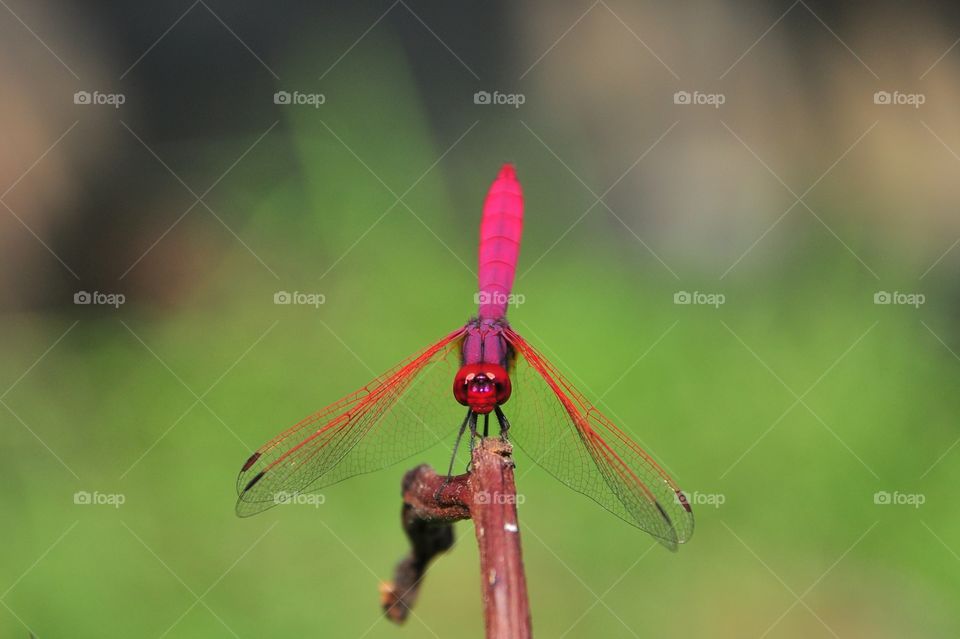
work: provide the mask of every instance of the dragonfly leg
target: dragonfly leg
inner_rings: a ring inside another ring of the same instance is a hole
[[[472,462],[473,450],[475,445],[475,441],[478,435],[477,430],[477,424],[478,418],[476,413],[472,413],[469,417],[470,437],[469,445],[471,462]],[[467,472],[471,471],[470,463],[467,464]]]
[[[439,496],[442,491],[450,481],[452,475],[453,467],[456,458],[456,454],[472,413],[472,410],[468,409],[467,414],[460,427],[455,442],[448,471],[444,480],[434,495],[434,500],[439,500]]]
[[[510,427],[510,425],[506,417],[501,408],[498,405],[495,409],[497,418],[500,426],[500,434],[501,438],[505,441],[507,440],[507,433]]]
[[[483,437],[485,438],[488,436],[489,432],[489,413],[485,414],[484,414]]]

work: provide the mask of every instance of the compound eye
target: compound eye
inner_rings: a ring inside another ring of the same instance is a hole
[[[480,367],[477,365],[464,365],[455,376],[453,388],[454,395],[458,402],[463,405],[469,405],[469,400],[468,396],[470,389],[474,384],[477,377],[480,372]]]
[[[498,405],[504,402],[509,398],[511,390],[509,378],[506,372],[502,367],[492,364],[474,364],[463,366],[458,372],[454,381],[454,396],[460,404],[468,406],[475,412],[482,414],[486,414],[490,412]]]
[[[511,395],[512,387],[509,376],[502,367],[497,367],[498,370],[488,373],[488,377],[495,382],[497,393],[497,405],[501,405],[508,401]]]

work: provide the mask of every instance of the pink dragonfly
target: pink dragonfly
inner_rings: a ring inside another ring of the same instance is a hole
[[[516,443],[536,463],[571,488],[591,498],[632,525],[645,530],[672,550],[690,538],[694,525],[691,508],[683,492],[655,461],[586,399],[543,355],[510,327],[505,316],[513,284],[523,225],[523,196],[513,165],[504,165],[494,181],[485,200],[480,231],[478,315],[469,322],[370,382],[364,387],[312,415],[263,445],[245,461],[237,481],[239,497],[236,508],[240,517],[255,514],[301,492],[316,490],[356,475],[384,468],[447,440],[459,422],[454,452],[468,426],[472,443],[477,434],[478,416],[483,416],[486,437],[491,412],[498,421],[501,435]],[[511,429],[503,408],[507,401],[516,428]]]

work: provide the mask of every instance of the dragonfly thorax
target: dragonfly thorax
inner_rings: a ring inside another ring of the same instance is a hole
[[[461,367],[454,380],[454,396],[460,404],[467,406],[474,412],[480,414],[488,414],[496,407],[504,403],[509,399],[511,392],[511,383],[508,374],[504,368],[496,364],[481,363],[477,364],[468,364]]]

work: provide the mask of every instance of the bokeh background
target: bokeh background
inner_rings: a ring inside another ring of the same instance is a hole
[[[399,523],[399,478],[417,461],[444,465],[450,445],[324,490],[322,506],[290,505],[244,521],[233,516],[235,473],[254,447],[462,323],[471,313],[481,198],[502,161],[515,162],[527,196],[527,221],[511,322],[675,475],[694,503],[698,532],[676,555],[558,483],[518,452],[521,526],[535,632],[542,637],[953,637],[960,634],[960,530],[955,491],[960,479],[958,283],[960,150],[960,11],[949,3],[705,2],[296,2],[38,3],[4,0],[0,4],[0,310],[0,513],[0,637],[479,637],[483,635],[476,550],[469,522],[458,524],[459,544],[432,567],[410,623],[394,628],[379,614],[377,588],[407,548]],[[280,290],[324,296],[319,306],[274,304]],[[74,303],[81,292],[116,301],[122,305]]]

